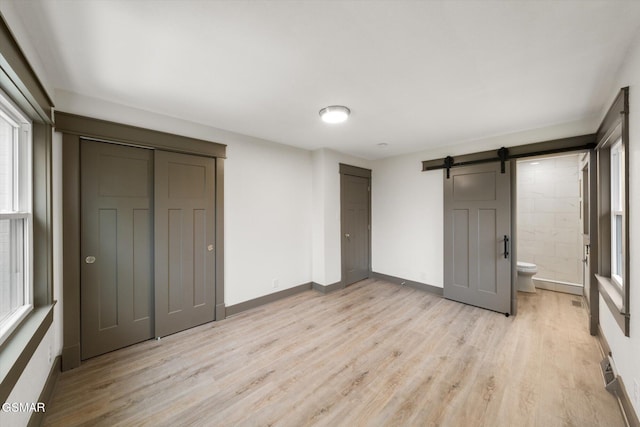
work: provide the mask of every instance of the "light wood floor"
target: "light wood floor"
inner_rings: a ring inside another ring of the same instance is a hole
[[[410,425],[415,426],[624,426],[623,420],[613,396],[605,391],[599,370],[600,352],[596,339],[588,335],[585,309],[571,304],[580,297],[543,290],[532,295],[519,294],[519,315],[511,317],[449,301],[428,293],[381,281],[367,280],[325,296],[311,291],[156,341],[149,341],[86,361],[79,368],[60,374],[51,404],[47,408],[45,425],[105,425],[302,426],[307,425],[352,426]]]

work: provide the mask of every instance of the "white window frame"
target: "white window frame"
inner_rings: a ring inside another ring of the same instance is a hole
[[[625,182],[624,177],[625,172],[624,167],[624,150],[621,137],[616,142],[611,145],[610,154],[610,179],[611,193],[610,192],[611,203],[611,278],[615,285],[623,291],[625,285],[623,280],[624,264],[624,252],[618,252],[618,247],[623,248],[625,244],[620,240],[624,238],[624,222],[625,218],[624,205]],[[618,236],[617,219],[620,218],[620,236]]]
[[[4,92],[0,91],[0,116],[16,128],[16,132],[14,136],[12,157],[14,162],[13,191],[12,210],[0,210],[0,220],[7,220],[11,222],[10,231],[12,235],[18,232],[15,226],[16,220],[23,220],[22,233],[23,231],[21,253],[23,265],[23,274],[17,274],[16,282],[21,283],[22,299],[21,304],[8,316],[0,322],[0,346],[8,338],[33,309],[33,217],[32,196],[33,192],[32,167],[32,123],[27,117],[9,98]],[[11,247],[12,251],[17,249]]]

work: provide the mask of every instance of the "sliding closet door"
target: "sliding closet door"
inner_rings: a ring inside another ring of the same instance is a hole
[[[151,150],[83,140],[80,145],[81,157],[81,306],[82,360],[148,339],[153,337],[153,270],[152,264],[153,198],[153,154]]]
[[[215,217],[214,203],[215,197],[215,160],[211,158],[166,152],[155,151],[155,278],[156,336],[160,337],[214,320],[215,296]]]

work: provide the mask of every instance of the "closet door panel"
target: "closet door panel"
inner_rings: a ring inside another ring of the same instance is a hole
[[[156,336],[160,337],[214,320],[215,296],[215,255],[213,250],[215,243],[215,160],[211,158],[159,151],[155,151],[155,282]]]
[[[81,140],[81,156],[81,261],[81,354],[84,359],[149,339],[154,336],[152,244],[153,210],[153,154],[151,150],[85,140]]]

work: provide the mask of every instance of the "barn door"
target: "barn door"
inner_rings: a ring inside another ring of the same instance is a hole
[[[444,180],[444,296],[449,299],[504,313],[511,313],[510,303],[511,293],[511,239],[510,178],[509,163],[505,164],[505,170],[503,174],[499,162],[450,169],[450,178]]]

